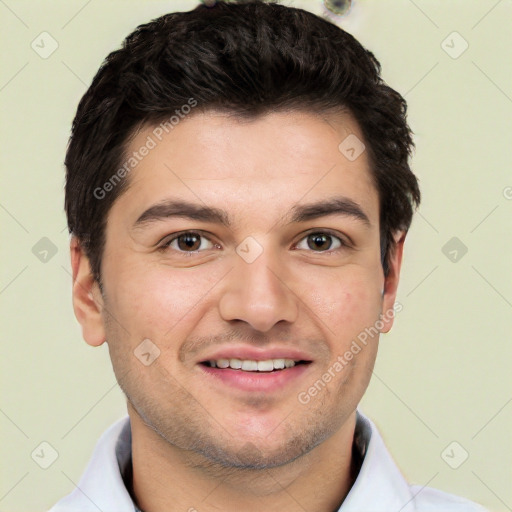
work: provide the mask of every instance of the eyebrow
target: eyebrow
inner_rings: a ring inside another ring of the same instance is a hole
[[[174,200],[170,199],[154,205],[143,212],[135,222],[134,227],[139,227],[146,224],[174,217],[179,217],[193,220],[221,224],[227,227],[231,225],[228,214],[224,210],[199,204],[192,203],[180,200]]]
[[[134,223],[134,228],[138,228],[151,223],[175,217],[218,224],[228,227],[233,225],[227,212],[221,209],[204,205],[178,200],[169,199],[154,205],[145,210]],[[369,226],[371,225],[368,217],[360,206],[354,201],[342,196],[307,204],[294,206],[286,217],[290,218],[287,224],[304,222],[331,215],[339,215],[353,218]]]
[[[292,208],[293,214],[289,223],[304,222],[325,216],[332,215],[340,215],[350,217],[363,222],[367,226],[371,225],[368,217],[360,206],[354,201],[345,197],[335,197],[328,200],[302,205],[297,205]]]

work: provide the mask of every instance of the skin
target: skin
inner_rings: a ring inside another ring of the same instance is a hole
[[[346,352],[357,335],[378,320],[395,302],[405,233],[396,233],[397,246],[386,278],[380,260],[378,193],[371,178],[366,152],[351,162],[337,148],[349,133],[363,139],[356,121],[347,113],[327,116],[304,112],[272,113],[249,121],[212,111],[190,115],[161,140],[129,175],[129,187],[114,204],[107,217],[106,242],[102,263],[103,295],[91,274],[89,262],[76,239],[71,240],[74,309],[87,343],[96,347],[107,341],[116,377],[127,398],[132,429],[133,485],[137,503],[146,512],[196,509],[200,511],[336,511],[353,484],[351,452],[357,406],[368,385],[377,352],[377,335],[305,405],[298,401],[298,394],[308,390]],[[199,363],[217,350],[236,345],[264,348],[296,348],[312,361],[299,376],[277,389],[251,392],[231,386],[206,373]],[[134,227],[136,220],[151,206],[170,197],[226,210],[232,225],[172,217]],[[329,215],[303,222],[289,222],[291,209],[296,205],[325,200],[341,195],[357,203],[368,219],[368,224],[350,215]],[[170,247],[159,248],[175,234],[188,230],[202,231],[200,250],[191,253],[175,239]],[[133,352],[147,338],[161,351],[153,363],[145,367]],[[235,250],[249,236],[257,241],[263,252],[249,264]],[[154,128],[145,126],[130,143],[128,154],[142,146]],[[325,246],[309,245],[309,233],[333,234]],[[384,317],[381,332],[388,332],[394,320]]]

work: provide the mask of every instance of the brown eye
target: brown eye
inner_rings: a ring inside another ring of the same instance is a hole
[[[186,253],[192,253],[217,247],[217,244],[214,244],[207,238],[200,233],[196,232],[184,232],[171,238],[160,247],[161,250],[167,250],[169,247],[177,252]]]
[[[194,251],[199,249],[201,244],[201,239],[200,235],[195,234],[191,233],[187,233],[179,236],[176,240],[178,241],[178,249],[185,251]]]
[[[321,234],[314,234],[308,236],[308,247],[313,250],[327,250],[331,247],[332,241],[331,237],[329,235]]]
[[[320,232],[312,233],[308,235],[301,240],[297,246],[298,249],[308,249],[312,250],[316,252],[323,252],[338,249],[345,245],[339,237],[326,233]],[[304,245],[304,240],[306,243],[306,248]]]

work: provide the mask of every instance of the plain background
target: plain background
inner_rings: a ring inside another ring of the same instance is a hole
[[[510,267],[512,221],[512,184],[510,148],[512,109],[511,33],[512,1],[359,0],[347,17],[332,17],[378,56],[387,82],[406,97],[417,147],[412,166],[422,182],[423,202],[408,237],[398,300],[404,306],[391,333],[382,337],[376,371],[361,408],[374,419],[398,465],[411,482],[435,487],[471,498],[496,511],[512,510],[512,428],[511,349],[512,286]],[[106,345],[96,350],[86,345],[72,311],[68,237],[63,209],[64,153],[77,104],[105,56],[136,26],[169,11],[193,9],[196,1],[63,1],[6,0],[0,2],[2,63],[0,67],[1,169],[0,221],[2,230],[0,290],[2,333],[0,421],[1,437],[0,510],[12,512],[43,511],[75,487],[100,434],[127,410],[113,374]],[[325,15],[326,11],[321,0],[286,2]],[[53,54],[43,59],[30,44],[42,52],[51,50],[51,39],[40,34],[47,31],[59,46]],[[46,470],[39,466],[54,452],[41,442],[49,443],[59,456]]]

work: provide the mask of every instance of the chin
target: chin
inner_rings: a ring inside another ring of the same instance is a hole
[[[231,446],[211,444],[196,447],[196,451],[216,465],[225,468],[233,468],[251,470],[260,470],[274,468],[288,464],[307,454],[328,437],[329,433],[316,430],[310,432],[299,432],[295,435],[269,443],[268,439],[259,438],[245,441],[241,439],[236,443],[232,441]]]

